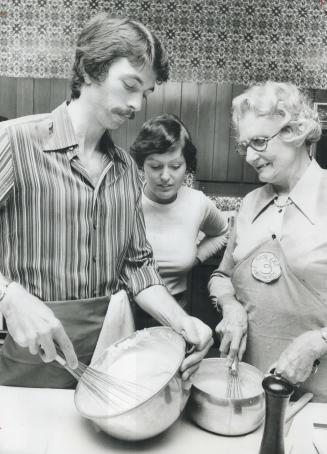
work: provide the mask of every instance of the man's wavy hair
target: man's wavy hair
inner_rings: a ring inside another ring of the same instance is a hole
[[[80,34],[77,43],[75,59],[72,70],[73,72],[71,83],[71,98],[75,99],[79,98],[81,91],[81,87],[85,82],[85,75],[88,75],[94,82],[102,82],[106,77],[108,73],[110,65],[116,60],[120,58],[127,58],[132,65],[138,68],[141,68],[148,63],[156,74],[156,82],[159,84],[168,80],[169,73],[167,56],[164,48],[156,36],[151,32],[140,22],[127,18],[115,18],[106,13],[100,13],[92,18],[84,28]]]
[[[196,148],[192,142],[190,134],[183,122],[176,116],[172,114],[162,114],[145,122],[130,149],[131,154],[140,169],[143,168],[145,159],[152,154],[162,154],[173,151],[181,145],[182,153],[186,162],[186,171],[194,173],[196,170]]]

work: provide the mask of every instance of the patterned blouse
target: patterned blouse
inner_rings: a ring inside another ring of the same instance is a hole
[[[155,267],[151,248],[146,240],[143,213],[141,207],[141,187],[136,167],[129,155],[113,145],[108,132],[102,137],[100,145],[105,154],[105,168],[95,187],[78,158],[78,146],[65,102],[50,114],[35,115],[5,122],[0,125],[0,270],[2,274],[24,286],[29,292],[45,301],[60,301],[110,295],[123,287],[135,295],[147,287],[163,283]]]

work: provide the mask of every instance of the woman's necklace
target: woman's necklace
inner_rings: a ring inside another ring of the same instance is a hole
[[[291,199],[288,197],[284,202],[278,203],[278,197],[279,196],[275,197],[273,201],[274,201],[275,206],[279,208],[285,208],[287,206],[291,205],[293,203]]]

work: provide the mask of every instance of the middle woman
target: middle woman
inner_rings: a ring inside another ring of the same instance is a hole
[[[196,149],[191,140],[190,135],[184,124],[176,116],[169,114],[163,114],[145,122],[131,148],[131,153],[139,167],[144,171],[143,209],[145,219],[147,239],[150,243],[162,277],[168,289],[183,308],[187,309],[186,291],[187,287],[187,275],[191,268],[213,256],[226,245],[227,239],[228,224],[223,214],[209,198],[202,192],[183,185],[186,174],[193,174],[196,169]]]

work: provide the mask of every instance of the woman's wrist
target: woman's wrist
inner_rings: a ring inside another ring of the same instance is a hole
[[[234,294],[226,294],[222,296],[221,296],[217,299],[217,303],[221,308],[223,311],[224,307],[229,307],[235,304],[240,304],[238,300],[236,298]]]

